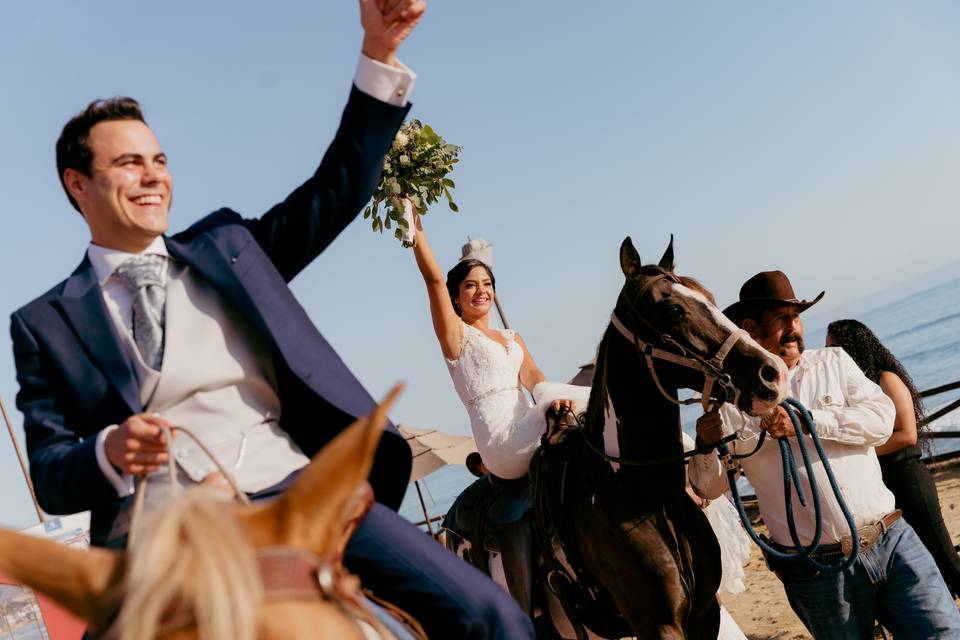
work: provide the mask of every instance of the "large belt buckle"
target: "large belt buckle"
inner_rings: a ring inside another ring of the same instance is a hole
[[[864,551],[876,543],[883,531],[883,522],[877,522],[858,528],[858,535],[859,546],[858,553]],[[843,536],[840,541],[841,551],[845,557],[849,557],[852,551],[852,536]]]

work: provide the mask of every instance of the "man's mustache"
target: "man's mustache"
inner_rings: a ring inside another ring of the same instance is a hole
[[[784,346],[790,342],[796,342],[802,350],[804,344],[802,335],[794,332],[788,332],[782,336],[779,342],[781,346]]]

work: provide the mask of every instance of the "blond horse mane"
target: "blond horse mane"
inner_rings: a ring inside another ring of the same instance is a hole
[[[199,639],[228,638],[239,640],[254,640],[257,634],[256,611],[263,598],[262,589],[254,557],[254,550],[233,515],[233,506],[222,492],[197,488],[185,491],[165,509],[155,512],[142,528],[128,554],[127,572],[123,588],[124,605],[117,620],[115,634],[108,634],[121,640],[148,640],[159,637],[164,630],[164,620],[187,625],[195,622]]]
[[[206,488],[188,489],[145,518],[127,552],[96,548],[83,551],[49,540],[0,529],[0,573],[50,596],[70,612],[88,622],[93,636],[124,640],[153,640],[157,638],[241,639],[310,637],[345,638],[358,633],[393,637],[364,606],[351,604],[357,585],[338,563],[347,540],[363,513],[370,490],[365,484],[390,408],[400,391],[401,385],[394,387],[382,404],[329,441],[286,491],[274,500],[249,507],[232,503],[224,493]],[[265,598],[254,549],[280,546],[307,553],[324,562],[333,557],[343,591],[328,599]],[[272,616],[266,611],[274,606],[283,608],[280,615]]]

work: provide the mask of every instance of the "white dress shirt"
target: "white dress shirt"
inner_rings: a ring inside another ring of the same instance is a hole
[[[132,335],[133,293],[129,288],[113,275],[117,267],[136,254],[103,247],[90,243],[87,254],[101,287],[105,304],[119,334]],[[381,63],[360,54],[353,83],[361,92],[388,104],[401,107],[406,105],[417,78],[415,73],[398,61],[399,68]],[[104,446],[105,437],[119,425],[111,425],[98,433],[95,445],[95,454],[101,471],[122,497],[133,493],[133,481],[132,476],[120,474],[107,458]],[[158,236],[143,253],[161,255],[169,258],[163,238]],[[168,262],[165,280],[169,278],[172,265]]]
[[[790,395],[810,410],[816,431],[845,501],[858,526],[876,521],[894,509],[895,497],[884,485],[874,447],[883,444],[892,434],[895,411],[892,402],[876,384],[867,379],[848,354],[839,348],[805,350],[796,366],[790,370]],[[768,437],[757,453],[740,461],[746,475],[756,491],[759,509],[773,540],[783,545],[792,545],[786,518],[781,455],[777,441]],[[830,487],[829,481],[808,435],[804,440],[810,455],[823,509],[823,544],[833,543],[849,533],[849,528]],[[726,473],[714,452],[692,457],[688,469],[689,479],[697,494],[707,498],[716,498],[728,489]],[[761,432],[760,419],[748,416],[727,403],[720,408],[725,434],[736,433],[739,437],[728,445],[733,453],[746,454],[754,450]],[[795,489],[792,498],[796,526],[801,542],[809,544],[815,532],[815,518],[809,483],[796,438],[788,438],[807,501],[807,507],[801,507]]]

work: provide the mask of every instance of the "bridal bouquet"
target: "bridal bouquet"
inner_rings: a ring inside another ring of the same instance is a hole
[[[452,211],[459,211],[450,191],[456,185],[447,176],[458,161],[459,146],[448,144],[428,125],[413,118],[401,126],[390,149],[384,159],[382,176],[371,202],[364,210],[364,219],[370,218],[373,231],[383,233],[384,229],[390,230],[395,224],[394,236],[407,248],[414,245],[413,208],[422,216],[426,214],[428,205],[432,205],[445,196]],[[381,218],[381,204],[385,208]]]

